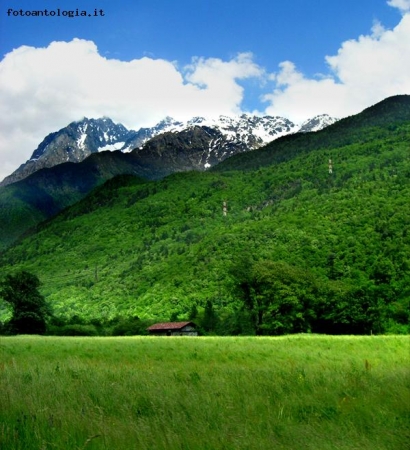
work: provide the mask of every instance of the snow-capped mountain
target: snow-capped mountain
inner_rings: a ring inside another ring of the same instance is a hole
[[[261,117],[244,115],[234,117],[224,116],[209,119],[202,117],[196,117],[191,119],[186,122],[177,121],[169,117],[162,121],[154,127],[150,129],[143,129],[138,132],[138,136],[136,136],[128,142],[121,151],[129,151],[135,148],[141,147],[146,141],[160,134],[168,132],[177,133],[195,127],[205,127],[215,129],[223,134],[228,142],[235,142],[240,143],[245,146],[250,150],[257,148],[281,136],[298,131],[298,127],[287,119],[280,117],[273,117],[269,116]],[[142,134],[142,130],[144,130],[144,136],[150,137],[144,141],[141,140]]]
[[[62,163],[69,162],[77,163],[82,161],[87,157],[93,153],[105,150],[115,150],[120,149],[124,146],[125,142],[134,136],[136,132],[127,130],[122,124],[115,124],[110,118],[94,119],[90,119],[84,118],[83,120],[69,124],[68,126],[56,132],[51,133],[44,139],[33,153],[30,159],[19,167],[14,173],[4,179],[0,184],[2,186],[16,182],[43,168],[48,168]]]
[[[196,117],[185,123],[172,122],[169,118],[163,132],[155,136],[145,143],[137,152],[139,157],[158,167],[159,174],[163,176],[169,171],[174,172],[188,170],[205,170],[236,154],[256,149],[277,138],[297,131],[296,126],[288,120],[280,117],[261,117],[242,115],[238,117],[221,116],[216,119],[207,119],[200,117]],[[162,160],[159,164],[155,164],[155,159]]]
[[[177,121],[170,117],[166,118],[153,127],[149,128],[141,128],[137,131],[126,129],[122,124],[115,124],[110,118],[94,119],[85,119],[70,124],[64,128],[47,136],[33,153],[30,159],[0,183],[2,186],[16,182],[43,168],[48,168],[66,162],[80,162],[93,153],[118,150],[125,153],[133,151],[140,152],[151,140],[167,133],[177,134],[184,132],[182,140],[184,151],[188,151],[189,143],[186,139],[189,134],[189,130],[202,129],[202,134],[198,132],[194,133],[196,137],[201,134],[201,141],[204,148],[196,147],[196,154],[201,158],[193,165],[199,169],[205,169],[237,153],[256,149],[282,136],[298,132],[317,131],[337,121],[326,115],[318,116],[305,122],[300,127],[286,118],[267,116],[261,117],[243,114],[235,117],[222,116],[212,119],[207,119],[203,117],[196,117],[185,122]],[[167,137],[167,145],[181,145],[181,139]],[[149,147],[159,149],[161,146],[158,140]]]
[[[335,123],[339,119],[336,119],[326,114],[322,114],[324,115],[319,115],[314,117],[311,119],[309,119],[302,123],[298,131],[301,132],[314,132],[319,131],[324,128]]]

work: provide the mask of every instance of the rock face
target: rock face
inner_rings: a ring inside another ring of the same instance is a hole
[[[203,117],[196,117],[186,122],[178,122],[169,117],[151,129],[144,129],[147,136],[154,137],[167,132],[177,133],[199,127],[204,127],[208,129],[214,129],[224,136],[226,143],[233,143],[249,150],[257,148],[281,136],[298,131],[298,127],[287,119],[280,117],[275,117],[267,116],[263,117],[251,116],[244,114],[236,117],[220,116],[215,119],[207,119]],[[140,136],[136,136],[127,143],[128,148],[133,148],[141,146]]]
[[[110,118],[94,119],[83,119],[47,136],[33,153],[31,158],[1,182],[1,187],[21,180],[41,169],[48,168],[67,162],[79,163],[95,152],[119,150],[125,154],[137,150],[142,159],[147,158],[156,166],[157,164],[151,159],[153,154],[165,159],[170,165],[166,173],[185,170],[204,170],[235,154],[256,149],[282,136],[297,132],[317,131],[337,121],[326,115],[316,117],[306,122],[299,127],[286,118],[268,116],[260,117],[243,114],[235,117],[221,116],[215,119],[206,119],[202,117],[196,117],[186,122],[177,121],[168,117],[151,128],[141,128],[137,131],[126,129],[122,124],[115,124]],[[157,165],[164,167],[164,160]]]
[[[16,182],[43,168],[49,168],[67,162],[72,162],[76,163],[82,161],[91,154],[105,150],[116,150],[122,148],[126,141],[134,137],[135,132],[127,130],[122,124],[115,124],[110,118],[94,119],[88,119],[86,118],[81,121],[72,123],[57,132],[52,133],[47,136],[33,153],[30,159],[19,167],[14,173],[4,179],[0,185],[2,186]]]
[[[337,121],[327,116],[320,116],[311,121],[305,121],[303,131],[290,121],[281,117],[264,116],[266,117],[249,116],[245,114],[235,118],[224,116],[211,120],[199,117],[192,119],[186,123],[176,122],[168,118],[166,124],[162,121],[162,131],[150,139],[141,147],[133,150],[142,165],[150,168],[150,174],[145,174],[150,178],[160,178],[171,173],[192,170],[205,170],[236,154],[245,152],[259,148],[280,137],[300,131],[304,132],[321,129]]]
[[[238,129],[224,130],[218,127],[212,127],[205,125],[195,125],[180,131],[162,133],[151,139],[140,149],[134,149],[140,161],[149,166],[156,171],[156,176],[162,177],[170,173],[192,170],[205,170],[236,154],[255,149],[267,142],[259,136],[248,132],[244,129]]]

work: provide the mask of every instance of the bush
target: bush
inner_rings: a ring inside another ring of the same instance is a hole
[[[138,317],[132,317],[128,318],[124,318],[120,319],[116,325],[112,328],[111,333],[112,336],[126,336],[139,335],[143,335],[147,334],[146,327],[147,329],[147,324],[139,319]]]
[[[73,324],[65,325],[61,327],[55,326],[50,327],[48,334],[60,336],[98,336],[99,334],[97,328],[93,325]]]
[[[45,334],[47,321],[51,314],[51,309],[39,291],[40,281],[36,275],[25,271],[21,271],[13,275],[7,275],[0,283],[0,297],[8,304],[12,311],[12,317],[8,324],[8,328],[12,334]]]

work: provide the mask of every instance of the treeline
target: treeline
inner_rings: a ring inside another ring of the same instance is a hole
[[[279,335],[297,333],[356,334],[409,333],[410,311],[407,298],[398,301],[393,288],[381,274],[377,282],[364,285],[357,285],[335,280],[319,280],[310,272],[290,265],[284,262],[254,261],[246,255],[231,268],[234,291],[240,301],[232,308],[217,307],[212,300],[206,300],[204,307],[193,303],[188,314],[180,315],[175,312],[161,319],[141,319],[136,316],[119,316],[108,319],[95,318],[87,320],[76,315],[66,319],[54,315],[51,308],[38,291],[39,281],[35,275],[25,272],[7,276],[1,284],[0,296],[11,305],[12,315],[5,323],[0,323],[0,334],[41,334],[63,336],[119,336],[146,335],[148,327],[157,321],[170,322],[190,320],[196,324],[200,335]]]

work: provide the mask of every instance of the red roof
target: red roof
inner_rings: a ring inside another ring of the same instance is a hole
[[[167,330],[179,330],[188,325],[196,326],[193,322],[187,321],[185,322],[176,322],[158,323],[151,326],[147,328],[148,331]]]

